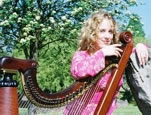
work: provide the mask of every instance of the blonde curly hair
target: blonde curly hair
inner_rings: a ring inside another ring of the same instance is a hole
[[[88,19],[89,20],[86,20],[81,30],[81,32],[79,38],[79,49],[77,50],[83,51],[87,50],[89,54],[96,52],[99,48],[100,49],[97,42],[98,40],[97,34],[99,31],[99,24],[105,19],[111,20],[113,24],[113,40],[112,44],[119,43],[119,37],[118,37],[119,35],[118,28],[117,24],[111,15],[107,12],[103,10],[99,10],[101,11],[97,11],[92,14]]]

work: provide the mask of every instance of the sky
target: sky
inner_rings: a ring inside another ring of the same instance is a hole
[[[145,5],[140,5],[136,7],[130,8],[130,11],[137,14],[142,17],[141,21],[144,25],[143,28],[145,32],[146,36],[147,37],[151,37],[151,0],[137,0],[137,1],[145,3],[143,4]]]

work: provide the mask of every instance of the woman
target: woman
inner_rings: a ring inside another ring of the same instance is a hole
[[[119,54],[123,51],[118,47],[120,46],[119,41],[117,24],[111,15],[104,11],[97,11],[92,14],[85,23],[81,31],[79,43],[79,47],[78,49],[73,56],[72,60],[71,71],[72,75],[76,80],[84,78],[89,76],[93,77],[99,72],[103,69],[105,68],[105,57],[108,56],[115,56],[120,57],[121,55]],[[103,76],[101,78],[96,85],[95,85],[90,89],[82,96],[70,104],[66,106],[64,113],[64,114],[69,115],[69,114],[82,115],[93,115],[93,114],[98,103],[103,93],[107,83],[111,75],[111,71],[109,71]],[[148,55],[146,46],[142,44],[138,44],[136,48],[136,52],[138,53],[138,57],[140,62],[140,64],[144,64],[147,60]],[[120,82],[117,90],[111,105],[107,113],[107,115],[111,115],[116,108],[116,99],[119,89],[123,82],[123,77]],[[88,97],[87,99],[85,98]]]

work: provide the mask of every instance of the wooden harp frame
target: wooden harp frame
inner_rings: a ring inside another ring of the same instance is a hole
[[[14,74],[16,72],[20,72],[22,75],[22,81],[24,89],[25,92],[28,99],[34,104],[41,107],[51,108],[54,107],[61,106],[68,103],[79,96],[78,92],[83,92],[84,88],[88,89],[94,83],[92,78],[85,80],[86,79],[76,81],[76,83],[75,83],[68,88],[60,92],[52,94],[48,94],[48,93],[42,91],[39,87],[36,80],[36,72],[38,64],[37,62],[32,60],[28,60],[18,59],[10,57],[3,57],[1,58],[0,59],[0,70],[4,73],[10,73]],[[94,114],[97,115],[104,115],[106,114],[111,103],[117,87],[119,82],[121,78],[132,51],[133,45],[132,34],[129,32],[122,32],[119,37],[122,44],[122,47],[123,51],[122,56],[119,62],[118,63],[118,68],[112,65],[107,66],[108,69],[113,68],[112,76],[108,83],[108,84],[98,105],[97,106]],[[104,69],[96,76],[94,81],[97,81],[99,77],[98,76],[102,75],[108,70]]]
[[[127,32],[120,34],[120,39],[123,38],[125,38],[126,43],[124,47],[121,49],[123,49],[123,53],[121,58],[118,64],[118,68],[114,68],[112,72],[112,74],[109,80],[102,96],[96,108],[94,115],[106,115],[106,113],[107,113],[111,103],[114,96],[119,83],[121,79],[123,73],[126,67],[130,56],[132,52],[133,46],[132,34],[130,32]]]

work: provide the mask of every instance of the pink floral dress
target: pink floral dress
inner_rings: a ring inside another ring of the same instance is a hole
[[[103,76],[102,76],[98,83],[88,90],[84,95],[80,97],[76,100],[67,105],[64,111],[64,115],[93,115],[93,114],[98,103],[104,91],[104,89],[106,86],[107,82],[109,79],[111,75],[111,71],[109,71]],[[100,49],[92,55],[90,55],[86,52],[88,51],[77,51],[74,55],[72,59],[71,72],[73,77],[77,80],[85,77],[88,76],[94,77],[98,72],[105,68],[105,58],[103,53]],[[123,83],[123,77],[120,82],[116,93],[108,111],[107,115],[111,115],[116,108],[116,98],[120,87]]]

